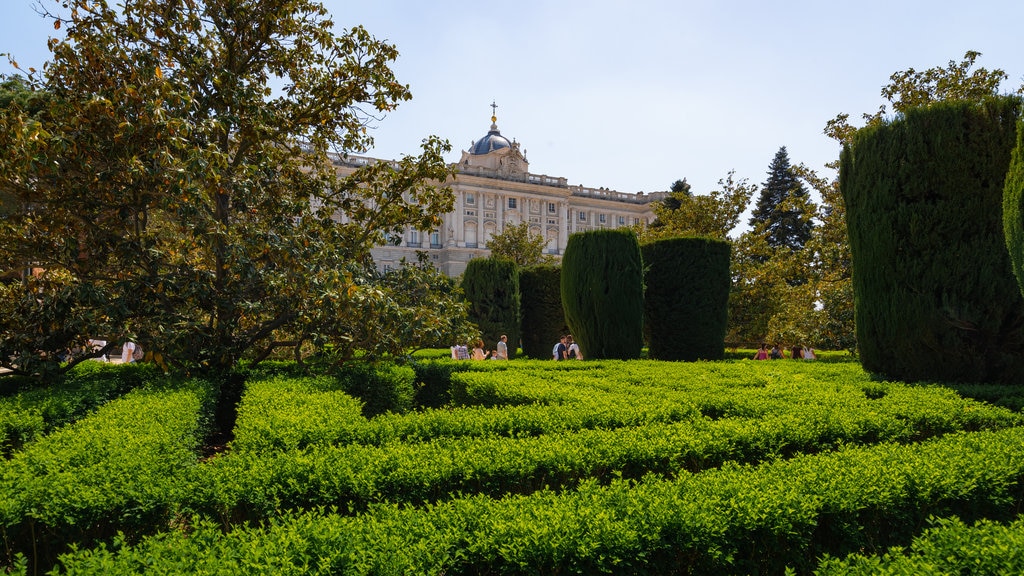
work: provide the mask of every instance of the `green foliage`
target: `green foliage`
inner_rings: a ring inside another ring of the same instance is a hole
[[[1000,94],[999,89],[1001,82],[1008,78],[1007,72],[998,68],[990,70],[982,67],[971,71],[980,52],[968,50],[961,62],[949,61],[946,68],[936,67],[920,72],[911,68],[891,74],[890,83],[882,88],[881,95],[887,99],[895,113],[904,114],[912,108],[929,106],[936,103],[948,101],[970,101],[977,102]],[[858,129],[848,124],[849,114],[843,113],[826,123],[825,134],[844,144],[850,144]],[[876,113],[862,115],[866,127],[879,126],[885,122],[886,107],[882,105]],[[1014,92],[1018,94],[1024,93],[1024,84]]]
[[[854,553],[841,560],[826,556],[815,571],[816,576],[876,576],[970,574],[1024,574],[1024,518],[1019,517],[1008,525],[983,519],[970,526],[957,517],[945,518],[931,517],[929,521],[930,527],[914,539],[909,548],[898,547],[877,556]]]
[[[1022,293],[1024,293],[1024,127],[1019,124],[1017,128],[1016,143],[1011,155],[1011,159],[1004,185],[1002,205],[1002,221],[1006,244],[1015,276]]]
[[[655,220],[646,228],[640,230],[641,240],[645,242],[656,239],[683,236],[699,236],[726,239],[728,235],[738,224],[753,194],[757,189],[756,185],[748,185],[746,179],[734,180],[734,172],[729,172],[726,178],[719,180],[719,189],[706,194],[694,195],[684,179],[673,184],[672,193],[664,200],[653,205]]]
[[[501,233],[492,236],[485,245],[486,249],[490,250],[492,258],[511,261],[522,267],[537,266],[553,263],[553,258],[543,253],[548,242],[541,233],[530,232],[530,222],[523,222],[517,225],[505,224]]]
[[[369,260],[363,265],[349,267],[351,284],[345,293],[319,294],[320,307],[314,310],[300,324],[299,341],[310,341],[320,352],[321,359],[344,363],[355,358],[372,360],[405,356],[418,349],[448,346],[453,342],[464,342],[477,335],[477,328],[469,321],[468,306],[456,281],[439,271],[422,254],[418,263],[402,262],[396,269],[380,272]]]
[[[814,222],[805,216],[805,212],[799,202],[807,196],[807,191],[791,166],[786,148],[783,146],[778,150],[769,167],[768,178],[762,187],[750,224],[762,229],[768,245],[774,248],[785,247],[795,251],[801,250],[810,238]]]
[[[518,266],[513,261],[490,258],[478,258],[469,261],[462,278],[462,289],[469,304],[469,319],[479,327],[486,349],[494,349],[501,335],[507,335],[509,357],[513,357],[520,338],[521,306]]]
[[[635,233],[628,229],[577,232],[570,236],[562,261],[561,292],[566,321],[580,347],[584,357],[588,359],[630,359],[639,357],[643,344],[643,272],[641,254]]]
[[[864,367],[890,378],[908,380],[929,379],[972,382],[1018,382],[1024,375],[1024,300],[1013,276],[1002,229],[1002,195],[1021,106],[1020,98],[1008,97],[981,102],[950,102],[908,111],[905,117],[883,126],[862,130],[843,152],[840,176],[841,189],[847,205],[856,310],[857,338]]]
[[[338,29],[317,0],[259,2],[204,0],[168,9],[165,1],[139,0],[120,8],[104,2],[75,4],[56,18],[66,36],[49,41],[53,59],[41,73],[28,76],[29,89],[49,94],[40,112],[31,115],[15,106],[0,111],[0,188],[33,209],[17,212],[0,224],[0,270],[18,270],[33,261],[41,270],[0,294],[0,364],[21,373],[41,376],[71,367],[55,363],[57,353],[84,348],[86,338],[132,339],[174,367],[222,373],[247,356],[259,356],[285,343],[301,352],[304,344],[346,343],[346,328],[375,321],[382,306],[405,307],[401,298],[388,299],[363,287],[369,250],[387,235],[410,226],[429,230],[452,205],[451,191],[434,185],[451,175],[443,156],[449,145],[433,137],[424,141],[421,155],[364,166],[342,179],[332,165],[333,154],[365,150],[373,143],[365,128],[377,112],[389,112],[411,95],[388,68],[399,52],[361,28]]]
[[[209,385],[196,379],[183,386],[154,386],[134,391],[120,399],[109,402],[88,417],[48,435],[15,454],[0,470],[0,528],[8,550],[19,550],[30,555],[36,566],[50,564],[66,545],[113,537],[120,530],[136,535],[157,531],[168,522],[173,502],[180,501],[186,472],[196,463],[195,451],[204,433],[210,406]]]
[[[145,382],[156,380],[159,374],[154,365],[136,364],[121,366],[97,362],[87,362],[79,365],[65,376],[58,385],[42,387],[31,387],[0,399],[0,457],[6,458],[27,444],[62,426],[73,422],[106,403],[140,386]],[[39,384],[34,381],[28,381],[32,384]]]
[[[365,417],[343,378],[294,376],[290,365],[260,366],[247,372],[251,382],[242,400],[236,438],[229,450],[198,465],[194,452],[212,387],[205,384],[141,388],[17,452],[0,473],[0,514],[4,514],[6,567],[43,572],[70,543],[77,545],[56,567],[72,573],[134,573],[144,560],[147,572],[292,573],[376,573],[562,572],[624,569],[661,573],[778,573],[787,565],[808,573],[821,554],[875,553],[892,544],[906,544],[928,514],[1005,519],[1021,504],[1017,481],[1024,472],[1021,415],[962,398],[947,388],[876,381],[855,363],[590,361],[442,362],[437,377],[446,371],[460,403],[439,409]],[[43,538],[32,548],[31,530]]]
[[[730,278],[730,244],[725,241],[706,238],[678,238],[659,241],[641,246],[645,266],[644,327],[650,358],[661,360],[714,360],[723,358],[725,336],[727,327]]]
[[[371,417],[389,412],[403,413],[413,408],[415,372],[410,366],[402,366],[386,363],[371,364],[363,362],[355,362],[344,365],[337,375],[342,390],[363,402],[362,412],[364,416]]]
[[[565,319],[561,297],[561,268],[556,266],[539,266],[522,269],[519,276],[520,286],[522,319],[521,324],[522,346],[525,356],[536,359],[551,359],[551,349],[561,336],[569,332]]]
[[[777,461],[754,467],[728,466],[698,474],[681,474],[669,480],[650,475],[641,481],[583,482],[575,490],[549,490],[498,499],[466,497],[424,508],[379,505],[356,517],[318,511],[288,515],[264,528],[240,528],[225,532],[218,523],[197,521],[190,532],[172,531],[139,542],[79,551],[62,557],[62,569],[75,573],[127,574],[143,561],[149,566],[205,566],[211,571],[230,570],[234,573],[298,570],[308,573],[453,573],[472,572],[521,573],[644,571],[731,574],[780,573],[787,567],[809,573],[822,553],[840,555],[859,550],[870,553],[905,541],[912,529],[933,514],[976,518],[980,513],[996,515],[1019,502],[1014,484],[1024,468],[1020,429],[951,436],[911,446],[884,444]]]

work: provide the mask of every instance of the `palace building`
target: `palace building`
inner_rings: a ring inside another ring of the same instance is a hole
[[[427,232],[409,229],[391,245],[374,247],[372,254],[378,267],[385,270],[399,266],[403,259],[415,263],[418,251],[426,252],[431,262],[450,277],[463,273],[470,259],[490,255],[485,246],[491,236],[501,233],[505,226],[529,222],[531,233],[547,239],[546,252],[560,259],[570,235],[575,232],[650,223],[653,219],[652,203],[667,197],[667,192],[629,194],[605,189],[569,185],[566,178],[530,173],[528,162],[518,143],[501,135],[496,123],[496,116],[492,116],[490,129],[484,137],[472,143],[456,165],[457,173],[448,183],[455,196],[455,210],[442,216],[443,224],[438,228]],[[356,167],[378,161],[371,158],[349,156],[337,161],[339,174],[351,173]]]

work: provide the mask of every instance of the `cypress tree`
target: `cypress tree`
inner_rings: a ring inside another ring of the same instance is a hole
[[[859,131],[841,154],[840,187],[846,204],[852,261],[857,339],[864,368],[892,379],[909,380],[1019,382],[1024,376],[1024,300],[1013,276],[1002,227],[1002,197],[1021,108],[1020,98],[1008,97],[975,102],[946,102],[912,110],[891,122]]]
[[[462,287],[465,295],[470,304],[469,317],[479,328],[487,349],[494,349],[498,340],[502,334],[507,336],[510,357],[514,355],[520,336],[520,298],[518,266],[512,261],[489,258],[477,258],[469,261],[462,280]]]
[[[565,319],[561,297],[561,269],[556,266],[537,266],[520,270],[521,320],[522,347],[524,354],[531,358],[546,359],[551,357],[551,349],[561,336],[569,332]]]
[[[750,222],[751,226],[764,230],[768,244],[772,247],[787,247],[793,250],[801,250],[811,237],[812,223],[803,217],[799,209],[785,206],[788,200],[807,196],[807,191],[792,169],[786,148],[782,146],[777,152],[769,168],[768,177],[763,186]]]
[[[566,320],[586,359],[631,359],[639,357],[643,346],[643,293],[642,258],[635,233],[629,229],[613,229],[575,233],[569,238],[562,261],[561,292]]]
[[[730,243],[711,238],[689,237],[661,240],[641,246],[645,268],[644,329],[650,358],[662,360],[715,360],[724,358],[724,341],[727,327],[730,280]]]

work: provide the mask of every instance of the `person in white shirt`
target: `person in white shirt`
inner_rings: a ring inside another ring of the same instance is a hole
[[[130,363],[134,361],[134,353],[136,347],[134,343],[130,341],[126,341],[122,348],[122,364]]]

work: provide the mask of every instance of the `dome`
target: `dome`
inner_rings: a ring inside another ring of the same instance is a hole
[[[468,153],[474,155],[484,155],[499,149],[512,147],[510,141],[501,135],[495,123],[492,123],[491,128],[487,135],[472,145]]]

